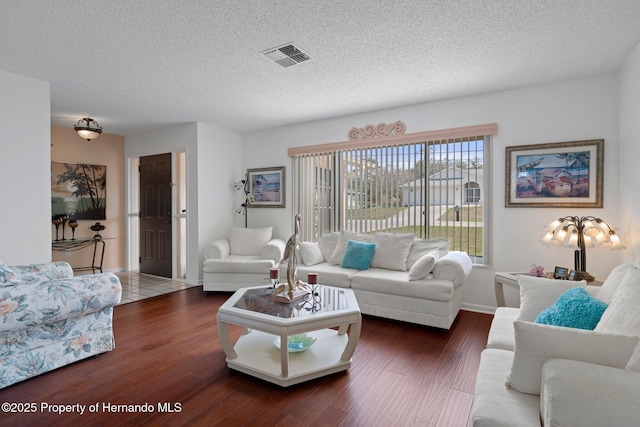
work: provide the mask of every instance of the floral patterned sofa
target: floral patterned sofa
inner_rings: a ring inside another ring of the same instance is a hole
[[[112,350],[115,346],[112,325],[113,307],[119,303],[122,289],[119,279],[113,273],[74,276],[71,266],[65,262],[57,262],[9,267],[0,261],[0,388],[4,387],[88,357]]]

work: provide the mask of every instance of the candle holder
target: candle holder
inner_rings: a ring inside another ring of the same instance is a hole
[[[65,225],[66,223],[69,219],[68,215],[64,214],[59,215],[62,225],[62,239],[60,240],[66,240],[65,237]]]
[[[54,216],[54,219],[53,217],[52,222],[55,226],[56,232],[56,236],[55,241],[59,241],[59,228],[62,223],[61,218],[60,220],[59,216]]]
[[[279,269],[276,267],[272,267],[270,270],[269,280],[271,284],[271,286],[267,287],[264,291],[270,294],[274,292],[280,283],[279,274]]]
[[[78,226],[78,221],[74,219],[70,219],[68,222],[68,226],[70,227],[72,232],[72,236],[71,240],[75,240],[75,230]]]

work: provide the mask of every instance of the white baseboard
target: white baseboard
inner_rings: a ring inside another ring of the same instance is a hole
[[[461,309],[464,310],[473,312],[477,312],[487,314],[494,314],[497,307],[474,304],[463,303]]]

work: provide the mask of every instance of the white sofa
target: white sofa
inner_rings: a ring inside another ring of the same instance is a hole
[[[482,351],[471,415],[473,427],[527,426],[582,427],[621,426],[640,426],[640,310],[640,261],[635,264],[624,264],[615,268],[601,287],[591,286],[582,283],[541,279],[524,276],[519,277],[521,300],[520,308],[501,307],[497,309],[489,333],[486,349]],[[596,325],[594,331],[535,323],[538,314],[550,306],[545,313],[560,317],[569,317],[572,323],[576,319],[590,318]],[[558,308],[558,298],[573,286],[583,286],[589,295]],[[598,304],[598,300],[608,304],[601,314],[581,304]]]
[[[205,247],[204,252],[203,275],[203,291],[235,291],[243,287],[257,286],[266,283],[265,278],[269,277],[270,268],[277,267],[284,254],[285,242],[281,239],[272,237],[272,227],[254,228],[234,228],[230,230],[229,238],[216,239]]]
[[[297,272],[297,278],[306,282],[308,273],[317,273],[319,284],[353,289],[362,313],[387,318],[449,330],[462,305],[462,287],[472,268],[472,261],[465,252],[448,251],[449,241],[444,239],[417,239],[411,234],[401,234],[377,233],[372,236],[346,231],[339,233],[327,233],[316,242],[300,242]],[[368,269],[361,270],[341,267],[349,240],[375,244],[375,251]],[[286,277],[287,264],[283,263],[280,267],[280,277]]]

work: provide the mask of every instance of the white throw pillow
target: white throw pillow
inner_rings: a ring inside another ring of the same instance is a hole
[[[412,281],[419,280],[425,277],[432,272],[439,258],[439,252],[436,248],[421,257],[411,268],[409,272],[409,280]]]
[[[617,287],[613,295],[613,299],[608,307],[603,314],[594,331],[616,334],[640,336],[640,269],[636,268],[630,268],[625,274],[622,280]]]
[[[640,372],[640,344],[638,344],[635,349],[626,366],[625,369],[633,371]]]
[[[539,395],[541,390],[541,382],[542,368],[545,362],[550,359],[566,359],[591,363],[618,368],[624,368],[638,344],[640,337],[606,334],[586,330],[553,326],[515,320],[514,324],[515,348],[511,372],[507,379],[506,385],[511,388],[524,393]]]
[[[311,266],[319,264],[325,261],[319,246],[317,242],[299,242],[299,249],[302,260],[305,266]]]
[[[572,281],[549,279],[526,275],[518,275],[518,281],[520,296],[520,313],[518,319],[531,322],[535,321],[539,313],[554,304],[561,295],[568,290],[575,287],[586,287],[586,281]]]
[[[407,271],[407,260],[410,250],[415,239],[415,234],[409,234],[376,233],[373,237],[373,241],[376,245],[375,253],[371,262],[371,267],[402,271]]]
[[[349,240],[352,240],[360,242],[371,243],[373,239],[372,240],[372,236],[361,234],[346,230],[342,230],[340,234],[336,247],[328,262],[332,264],[336,264],[341,265],[345,250]]]
[[[409,269],[424,255],[434,249],[438,249],[440,258],[447,255],[450,243],[448,239],[415,239],[411,247],[407,260],[407,269]]]
[[[232,227],[229,235],[230,249],[231,254],[236,255],[260,255],[266,243],[271,240],[273,227],[255,228],[242,228]]]
[[[634,267],[630,264],[622,264],[615,267],[598,290],[596,297],[607,304],[611,304],[615,292],[619,284],[624,277],[627,271]]]
[[[323,256],[324,261],[328,262],[330,260],[333,253],[334,252],[341,233],[331,232],[322,235],[318,241],[318,245],[320,249]]]

